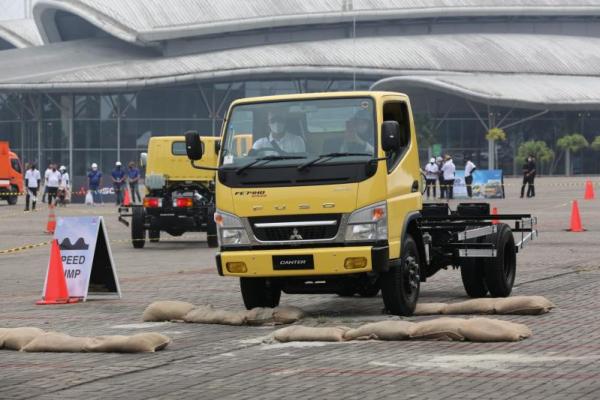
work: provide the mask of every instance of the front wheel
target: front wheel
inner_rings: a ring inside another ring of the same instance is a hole
[[[273,283],[273,282],[264,278],[240,278],[240,287],[245,307],[249,310],[258,307],[266,307],[273,308],[279,305],[281,294],[281,288]]]
[[[141,207],[133,207],[132,210],[131,235],[132,240],[132,244],[134,248],[143,248],[145,244],[146,237],[145,222],[145,210]]]
[[[16,205],[18,200],[18,196],[16,195],[11,195],[6,198],[6,199],[9,205]],[[12,188],[12,192],[14,193],[18,192],[18,188],[13,186]]]
[[[389,271],[383,274],[381,278],[381,287],[384,304],[387,310],[394,315],[409,316],[413,314],[418,300],[420,287],[420,262],[418,248],[416,243],[410,234],[407,234],[404,240],[401,252],[400,264],[391,266]]]
[[[515,280],[516,272],[516,251],[514,239],[512,232],[509,226],[505,224],[498,224],[498,229],[496,233],[489,236],[489,240],[494,244],[497,252],[496,257],[486,259],[484,263],[485,269],[485,281],[490,293],[492,297],[506,297],[510,295]]]

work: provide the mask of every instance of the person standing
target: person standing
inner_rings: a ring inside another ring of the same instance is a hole
[[[436,197],[436,182],[439,176],[439,168],[436,162],[435,158],[431,158],[429,162],[425,167],[426,191],[426,195],[428,200],[430,197],[430,189],[432,189],[434,200]]]
[[[29,168],[26,172],[25,177],[25,183],[27,192],[26,194],[25,211],[29,211],[30,199],[31,201],[31,210],[35,211],[36,207],[37,197],[37,193],[41,183],[41,176],[34,163],[32,163]]]
[[[61,173],[61,181],[58,192],[59,204],[65,206],[69,200],[70,194],[70,177],[65,166],[64,165],[59,168],[59,172]]]
[[[128,165],[128,176],[129,184],[131,195],[131,200],[134,204],[136,201],[136,195],[139,202],[141,202],[141,198],[139,190],[139,186],[140,172],[136,166],[135,162],[131,161]]]
[[[444,199],[445,198],[446,188],[442,172],[442,167],[444,163],[442,158],[443,157],[439,156],[436,158],[436,162],[438,169],[438,179],[440,190],[440,199]]]
[[[472,198],[472,190],[473,174],[476,169],[475,165],[471,160],[470,156],[464,157],[467,161],[465,165],[465,171],[464,171],[466,190],[467,188],[467,193],[469,198]]]
[[[52,163],[51,169],[45,178],[45,182],[47,190],[47,198],[49,206],[57,204],[56,203],[58,189],[61,183],[61,173],[56,169],[56,165]]]
[[[536,167],[533,155],[530,154],[525,162],[523,166],[523,180],[521,189],[521,193],[520,197],[523,198],[525,194],[525,189],[528,184],[527,193],[527,198],[534,197],[535,195],[534,181],[536,172]]]
[[[91,166],[91,170],[88,174],[88,187],[93,196],[93,200],[94,204],[103,202],[102,201],[99,189],[101,187],[102,179],[102,172],[98,170],[98,166],[95,162]]]
[[[125,172],[122,168],[122,163],[119,161],[117,161],[113,170],[111,174],[113,185],[114,190],[116,198],[116,205],[118,206],[122,204],[123,200],[123,188],[125,180]]]
[[[446,188],[446,196],[448,200],[453,200],[453,188],[455,176],[455,172],[456,168],[450,155],[446,155],[444,164],[442,167],[443,180]]]
[[[45,182],[47,181],[49,175],[52,170],[52,167],[53,165],[51,161],[48,165],[47,169],[45,170],[44,177],[44,190],[42,198],[42,202],[45,204],[48,191],[48,190],[47,186]]]

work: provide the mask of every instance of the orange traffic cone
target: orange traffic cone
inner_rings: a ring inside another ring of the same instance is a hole
[[[53,234],[54,234],[56,227],[56,221],[55,206],[51,204],[50,203],[48,207],[49,211],[48,220],[46,229],[46,233]]]
[[[587,200],[593,200],[595,197],[594,187],[592,181],[589,179],[587,179],[586,183],[584,199]]]
[[[571,216],[570,229],[568,229],[568,231],[575,232],[583,232],[584,230],[582,226],[579,210],[578,203],[575,199],[572,203],[572,211]]]
[[[492,210],[491,215],[498,215],[498,211],[496,207],[493,207]],[[499,220],[495,218],[493,218],[491,223],[494,224],[494,225],[499,223]]]
[[[126,188],[124,191],[124,199],[122,205],[125,206],[130,206],[131,204],[130,196],[129,194],[129,190]]]
[[[75,303],[79,301],[78,299],[69,297],[67,285],[64,273],[59,244],[55,238],[52,243],[50,259],[46,280],[45,288],[45,292],[42,299],[35,303],[39,305],[60,304]]]

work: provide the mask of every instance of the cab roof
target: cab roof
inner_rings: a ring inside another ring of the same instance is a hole
[[[343,91],[341,92],[318,92],[298,94],[274,95],[268,96],[250,97],[236,100],[232,104],[232,106],[241,104],[256,103],[297,100],[312,99],[344,98],[366,97],[379,98],[389,96],[403,97],[403,98],[408,99],[407,95],[399,92],[379,91]]]

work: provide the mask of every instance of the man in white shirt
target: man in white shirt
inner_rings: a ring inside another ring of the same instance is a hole
[[[70,177],[65,166],[60,166],[59,171],[61,174],[61,180],[58,191],[58,203],[63,206],[65,206],[69,199],[70,187]]]
[[[60,185],[62,176],[60,172],[56,169],[56,165],[52,164],[51,169],[46,176],[46,186],[48,193],[47,192],[48,198],[48,205],[54,205],[56,198],[58,189]]]
[[[447,197],[448,201],[449,200],[453,199],[453,188],[455,176],[455,172],[456,168],[450,155],[446,155],[444,165],[442,166],[442,170]]]
[[[29,205],[31,199],[32,206],[31,210],[35,211],[37,199],[37,192],[40,185],[41,178],[39,170],[37,170],[35,164],[32,163],[29,169],[25,173],[26,197],[25,211],[29,211]]]
[[[270,132],[269,136],[261,138],[254,143],[253,147],[254,151],[262,149],[274,150],[279,155],[284,155],[281,153],[304,153],[306,150],[304,140],[299,136],[285,132],[285,116],[281,113],[269,112],[268,116]]]
[[[429,162],[425,167],[426,191],[427,200],[430,196],[430,188],[434,189],[433,190],[433,198],[436,198],[436,182],[438,178],[439,174],[439,169],[437,164],[435,158],[431,158]]]
[[[464,172],[465,179],[465,183],[467,191],[468,197],[471,198],[472,196],[472,190],[473,174],[476,168],[475,164],[471,161],[470,156],[466,156],[468,157],[465,157],[466,162],[465,167],[465,174]]]

